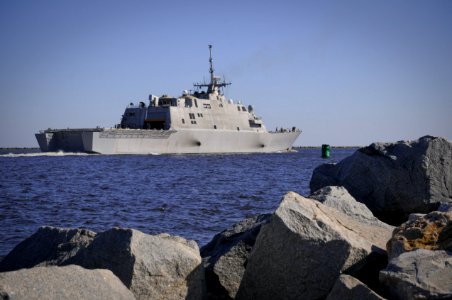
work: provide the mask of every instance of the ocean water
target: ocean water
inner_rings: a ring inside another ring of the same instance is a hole
[[[2,177],[0,184],[0,256],[4,256],[20,242],[32,234],[41,226],[75,227],[86,228],[100,232],[115,226],[133,228],[152,234],[164,232],[195,240],[203,247],[217,233],[250,215],[273,212],[286,191],[294,191],[303,195],[310,195],[309,183],[314,167],[326,162],[337,162],[353,153],[357,149],[345,148],[333,148],[331,159],[321,159],[319,148],[302,148],[296,153],[229,155],[96,155],[68,153],[44,153],[20,150],[0,152],[0,170]]]

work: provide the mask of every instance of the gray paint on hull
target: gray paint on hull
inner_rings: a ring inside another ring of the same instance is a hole
[[[51,133],[45,131],[35,135],[42,151],[84,152],[106,154],[166,154],[199,153],[266,153],[290,150],[296,138],[300,135],[301,131],[285,132],[268,132],[213,130],[150,130],[128,129],[112,129],[94,130],[90,129],[70,130],[55,130]]]

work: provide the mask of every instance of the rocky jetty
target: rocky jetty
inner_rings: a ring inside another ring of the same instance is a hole
[[[388,266],[380,272],[380,281],[383,291],[389,298],[398,299],[452,299],[452,212],[448,210],[442,211],[437,211],[426,214],[411,214],[409,220],[395,229],[391,238],[387,244],[387,250],[390,260]]]
[[[237,295],[237,299],[319,299],[327,296],[342,272],[358,273],[367,263],[366,259],[374,252],[384,252],[386,243],[392,234],[388,228],[362,223],[351,217],[337,210],[314,200],[305,198],[290,191],[282,200],[277,210],[272,216],[271,221],[262,227],[250,256],[240,288]]]
[[[65,265],[77,265],[87,269],[102,269],[111,271],[133,295],[137,299],[202,299],[205,294],[204,272],[198,246],[194,241],[188,241],[182,238],[165,234],[155,235],[148,235],[136,230],[116,228],[97,234],[79,229],[62,229],[47,227],[42,227],[35,234],[21,243],[4,258],[0,265],[2,273],[5,277],[0,277],[0,287],[6,284],[6,280],[11,272],[3,272],[29,268],[38,270],[39,266],[54,266],[48,272],[54,271],[56,277]],[[39,289],[43,294],[38,294],[36,298],[60,299],[59,294],[53,290]],[[16,280],[25,281],[34,273],[20,272],[13,274]],[[84,276],[84,273],[77,272],[74,276]],[[68,244],[68,240],[74,242]],[[117,297],[105,297],[112,299]]]
[[[316,168],[313,173],[310,184],[311,193],[325,186],[344,186],[354,198],[365,204],[379,219],[391,224],[397,225],[405,221],[410,213],[427,213],[434,210],[438,207],[439,202],[452,202],[452,143],[443,138],[426,136],[411,142],[402,141],[395,143],[374,143],[358,150],[351,156],[336,164],[324,164]]]
[[[210,280],[204,281],[204,270],[196,243],[164,234],[151,236],[132,229],[114,228],[97,234],[79,229],[40,228],[35,234],[21,243],[1,262],[0,293],[4,299],[46,298],[51,299],[94,299],[98,298],[133,299],[315,299],[323,298],[332,299],[445,299],[452,296],[452,254],[444,250],[450,243],[450,212],[433,212],[427,215],[412,215],[411,220],[396,229],[379,221],[341,187],[327,187],[314,196],[320,200],[305,198],[291,191],[284,197],[274,214],[257,216],[247,219],[220,233],[202,250],[206,275]],[[430,247],[431,243],[425,243],[432,250],[407,248],[402,251],[393,251],[394,245],[402,236],[410,244],[410,228],[414,228],[416,239],[430,240],[432,233],[429,226],[435,222],[438,234],[435,244],[440,247]],[[392,257],[388,265],[385,249],[387,245]]]

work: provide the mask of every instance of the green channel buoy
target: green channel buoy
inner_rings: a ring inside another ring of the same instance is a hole
[[[329,158],[330,156],[330,145],[326,144],[323,144],[322,147],[322,158]]]

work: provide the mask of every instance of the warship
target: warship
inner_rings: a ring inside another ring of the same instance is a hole
[[[126,108],[120,123],[111,128],[50,129],[42,130],[35,135],[42,152],[82,152],[104,154],[157,154],[210,153],[263,153],[291,151],[293,144],[302,131],[296,128],[268,131],[262,119],[256,115],[251,105],[245,106],[239,101],[234,101],[225,97],[224,88],[231,84],[214,75],[212,52],[212,46],[209,44],[210,83],[194,83],[194,91],[185,90],[178,98],[165,95],[160,96],[150,95],[148,106],[143,101],[136,104],[131,103]]]

